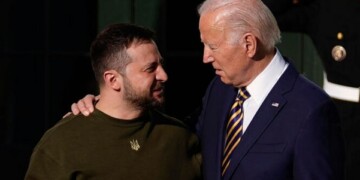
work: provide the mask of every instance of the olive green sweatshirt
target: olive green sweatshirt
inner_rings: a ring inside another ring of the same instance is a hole
[[[45,133],[36,146],[33,151],[28,169],[25,176],[26,180],[37,179],[35,180],[81,179],[118,180],[122,179],[127,180],[189,180],[201,178],[200,161],[200,146],[196,135],[190,132],[182,122],[174,118],[165,115],[157,111],[152,111],[137,119],[131,120],[122,120],[111,117],[96,109],[90,116],[86,117],[82,115],[72,115],[63,119]]]

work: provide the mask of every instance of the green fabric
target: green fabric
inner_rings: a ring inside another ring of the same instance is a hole
[[[198,140],[196,135],[187,130],[186,126],[180,121],[156,111],[150,112],[146,115],[140,118],[129,121],[113,118],[97,110],[88,117],[80,115],[74,116],[72,115],[63,119],[45,133],[34,149],[25,179],[51,180],[64,179],[98,179],[105,180],[112,179],[139,180],[171,180],[175,179],[184,180],[199,179],[200,175],[200,149]],[[137,150],[132,149],[130,141],[135,142],[141,147]]]

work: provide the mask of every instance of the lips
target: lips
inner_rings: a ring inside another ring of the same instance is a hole
[[[213,69],[217,72],[221,71],[221,69],[214,66],[213,65]]]
[[[153,90],[153,92],[158,94],[162,94],[164,90],[164,86],[161,84],[158,85],[157,84]]]
[[[215,69],[215,74],[220,75],[220,73],[223,72],[219,69]]]
[[[163,88],[157,88],[159,89],[154,89],[153,92],[163,92]]]

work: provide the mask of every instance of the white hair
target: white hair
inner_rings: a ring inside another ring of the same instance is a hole
[[[219,20],[217,24],[218,25],[225,29],[230,29],[230,38],[227,38],[232,42],[237,42],[241,35],[245,33],[250,32],[254,34],[259,40],[267,50],[274,48],[276,44],[280,42],[281,34],[275,18],[272,13],[264,3],[260,0],[206,0],[198,7],[198,12],[200,16],[208,12],[211,12],[219,10]]]

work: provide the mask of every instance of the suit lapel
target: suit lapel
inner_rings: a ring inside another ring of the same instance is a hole
[[[241,161],[251,148],[261,136],[262,134],[275,118],[276,116],[281,110],[285,105],[287,101],[283,96],[283,94],[291,89],[298,75],[297,71],[290,64],[289,66],[277,83],[270,92],[269,94],[262,104],[242,137],[241,141],[237,147],[234,151],[233,157],[224,179],[231,179],[232,174],[234,173],[236,169],[239,165]]]
[[[213,93],[218,95],[208,99],[210,105],[207,110],[207,114],[205,115],[206,123],[205,128],[206,126],[206,132],[204,139],[207,139],[206,144],[206,150],[203,150],[204,159],[204,163],[206,163],[207,174],[206,175],[206,179],[221,179],[221,164],[223,153],[225,121],[227,121],[229,110],[236,95],[237,89],[231,86],[226,85],[214,91]]]
[[[220,111],[218,119],[222,119],[222,121],[216,121],[219,122],[217,128],[219,132],[216,134],[218,134],[217,147],[217,154],[216,156],[218,160],[216,164],[216,168],[217,170],[218,168],[220,177],[221,177],[221,166],[222,162],[224,145],[225,141],[224,139],[225,133],[225,126],[228,119],[229,111],[232,105],[237,93],[237,89],[236,89],[232,87],[232,90],[227,92],[229,93],[223,96],[223,104],[225,104],[222,109],[219,109]]]

